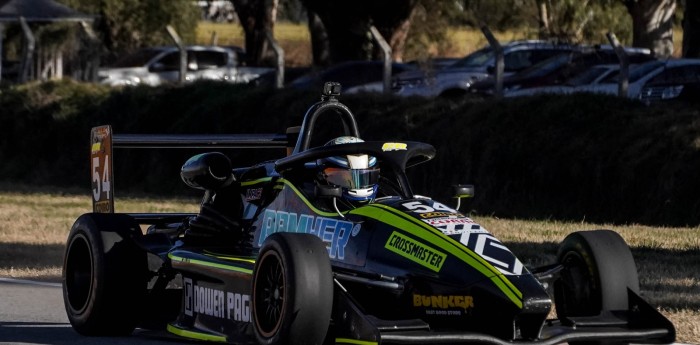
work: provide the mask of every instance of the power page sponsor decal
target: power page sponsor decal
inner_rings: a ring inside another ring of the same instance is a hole
[[[385,248],[410,260],[415,262],[436,272],[439,272],[446,258],[445,254],[434,249],[397,232],[392,232],[392,233],[385,245]]]
[[[251,299],[250,295],[224,291],[208,287],[198,285],[190,278],[184,278],[184,310],[186,315],[191,316],[195,314],[205,315],[217,318],[243,322],[251,322]]]

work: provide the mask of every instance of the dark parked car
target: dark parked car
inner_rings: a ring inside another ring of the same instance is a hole
[[[597,65],[618,63],[620,61],[611,46],[603,46],[571,51],[559,54],[503,79],[503,90],[512,91],[520,89],[553,85],[559,85],[593,66]],[[630,64],[636,64],[654,60],[654,56],[648,49],[634,48],[626,48]],[[493,76],[473,83],[471,87],[472,92],[488,95],[492,94],[495,88],[495,80]]]
[[[296,89],[317,90],[322,88],[325,82],[331,81],[340,83],[345,90],[357,86],[382,81],[383,75],[384,61],[349,61],[334,65],[318,71],[313,71],[292,81],[289,86]],[[393,62],[391,75],[395,75],[410,70],[416,69],[417,65],[411,64],[399,63]]]
[[[401,96],[446,97],[453,97],[462,96],[467,93],[470,87],[475,82],[493,75],[494,67],[496,63],[494,51],[489,45],[468,55],[443,68],[436,71],[430,71],[420,70],[403,73],[392,80],[392,89],[394,93]],[[550,57],[569,51],[580,49],[579,45],[563,44],[537,40],[525,40],[523,41],[515,41],[503,44],[504,64],[504,75],[509,75],[523,70]]]

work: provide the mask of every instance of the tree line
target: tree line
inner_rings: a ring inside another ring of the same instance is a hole
[[[370,26],[376,27],[391,47],[393,60],[401,62],[407,49],[426,49],[420,45],[440,43],[447,40],[447,30],[451,25],[488,26],[495,29],[511,29],[532,28],[540,38],[573,41],[600,40],[604,33],[611,31],[633,46],[651,49],[659,58],[673,55],[673,26],[681,26],[683,30],[682,56],[687,57],[700,57],[700,2],[691,0],[380,0],[329,1],[325,0],[227,0],[232,2],[245,36],[245,47],[250,65],[261,65],[271,60],[273,52],[266,42],[266,31],[273,31],[278,18],[290,18],[306,22],[310,33],[313,65],[321,66],[348,60],[364,60],[376,58],[380,53],[370,34]],[[173,25],[186,41],[193,42],[200,13],[193,0],[100,0],[59,0],[79,10],[99,16],[95,25],[107,52],[121,54],[144,46],[170,43],[163,27]]]

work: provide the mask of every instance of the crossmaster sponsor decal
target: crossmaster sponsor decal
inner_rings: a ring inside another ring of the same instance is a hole
[[[198,285],[190,278],[183,278],[184,297],[184,311],[186,315],[191,316],[195,314],[205,315],[217,318],[245,322],[251,322],[251,299],[250,295],[246,294],[235,293]]]
[[[278,211],[267,209],[264,214],[258,245],[262,246],[265,239],[270,235],[277,232],[291,232],[312,234],[318,236],[322,241],[326,243],[330,258],[342,260],[345,258],[345,249],[351,236],[356,236],[360,231],[361,225],[351,222],[337,219],[305,214],[299,214],[291,212]]]
[[[523,271],[523,265],[512,253],[512,252],[492,235],[482,228],[482,231],[466,231],[458,235],[452,236],[456,239],[459,235],[459,241],[465,245],[490,263],[503,274],[508,275],[520,275]]]
[[[436,272],[439,272],[445,260],[446,255],[426,245],[394,231],[390,236],[385,245],[385,248],[410,260],[415,262]]]

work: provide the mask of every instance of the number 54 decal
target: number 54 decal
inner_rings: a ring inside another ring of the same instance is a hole
[[[93,211],[97,213],[112,213],[114,212],[112,183],[113,179],[111,155],[112,149],[112,131],[110,126],[101,126],[92,128],[90,141],[91,145],[91,165],[90,163],[92,185],[93,201]]]
[[[419,201],[413,201],[407,202],[402,204],[403,207],[410,211],[421,214],[427,213],[438,212],[443,212],[456,213],[456,210],[452,209],[445,205],[438,202],[432,202],[432,205],[428,205],[423,202]]]

